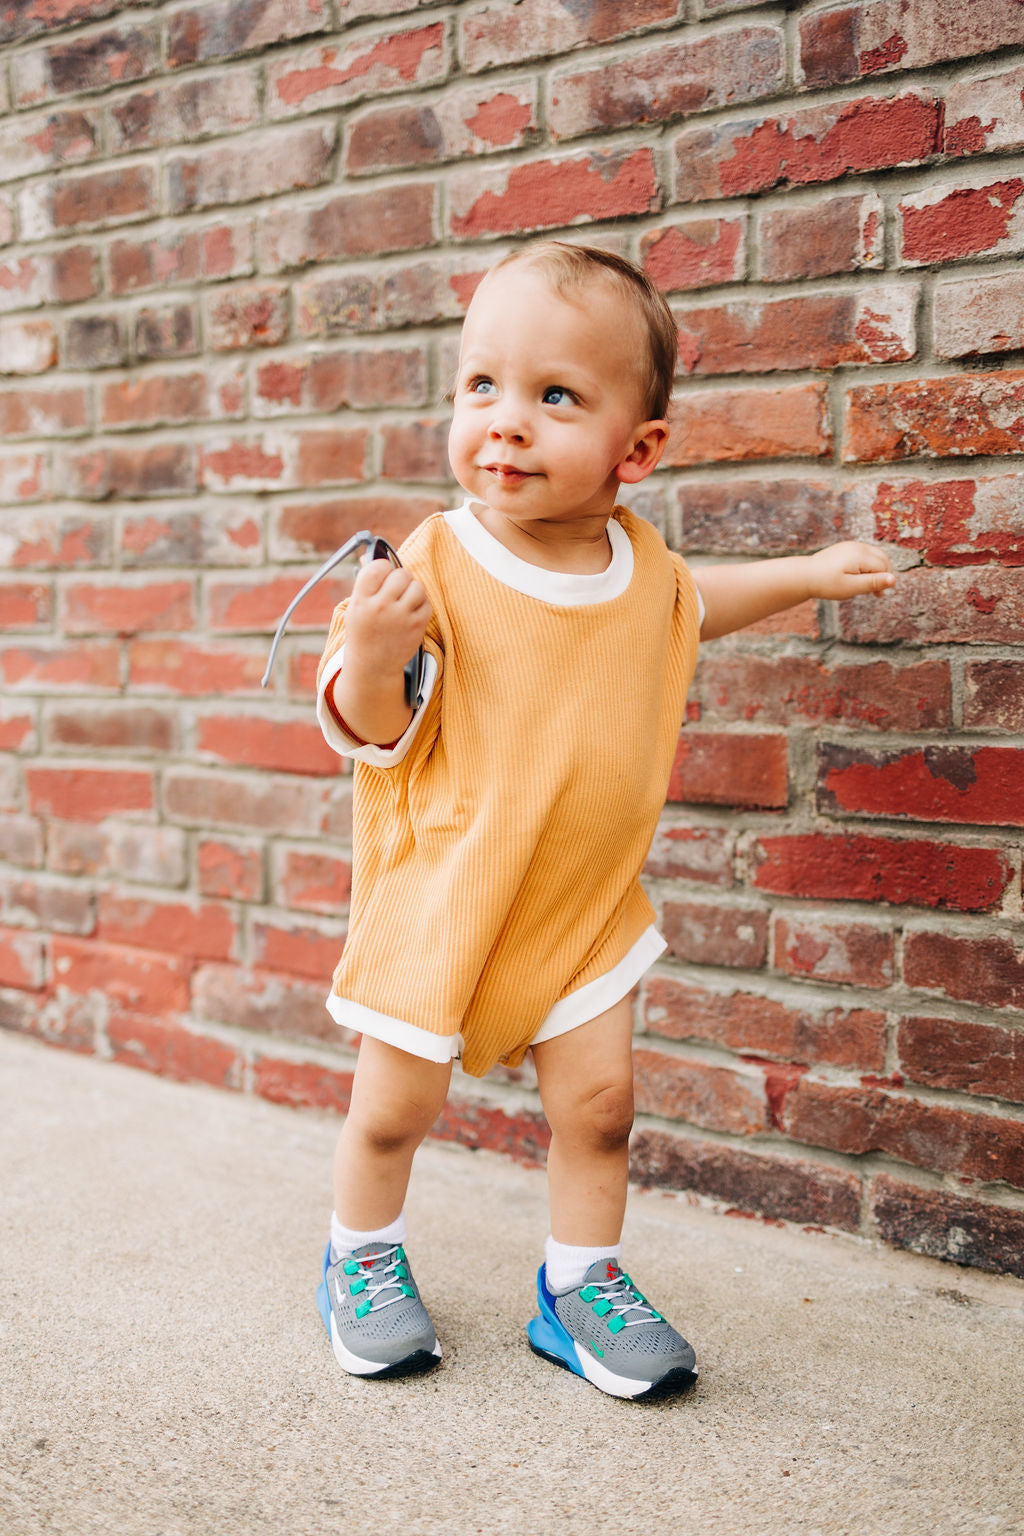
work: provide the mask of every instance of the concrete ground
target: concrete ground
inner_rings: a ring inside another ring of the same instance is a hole
[[[535,1266],[547,1228],[544,1177],[489,1154],[429,1144],[418,1159],[410,1201],[411,1252],[446,1355],[430,1376],[373,1384],[338,1370],[312,1300],[326,1227],[335,1121],[202,1087],[183,1086],[0,1033],[0,1536],[313,1536],[336,1532],[410,1536],[579,1536],[610,1528],[630,1536],[1004,1536],[1024,1534],[1023,1285],[857,1242],[730,1219],[673,1196],[640,1193],[631,1201],[625,1260],[639,1282],[698,1347],[701,1381],[688,1396],[648,1405],[616,1401],[532,1355],[524,1343]]]

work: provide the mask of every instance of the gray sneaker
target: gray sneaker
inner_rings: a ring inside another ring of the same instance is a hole
[[[610,1395],[627,1399],[671,1395],[692,1385],[697,1376],[694,1351],[684,1338],[652,1307],[614,1260],[602,1259],[590,1267],[581,1285],[561,1293],[553,1293],[547,1285],[545,1265],[540,1267],[537,1280],[540,1315],[528,1324],[528,1340],[534,1352],[582,1377]]]
[[[440,1361],[441,1351],[432,1322],[422,1302],[403,1247],[374,1241],[331,1263],[331,1246],[328,1242],[323,1258],[323,1277],[317,1291],[317,1305],[339,1364],[350,1374],[380,1378],[400,1376],[430,1369]]]

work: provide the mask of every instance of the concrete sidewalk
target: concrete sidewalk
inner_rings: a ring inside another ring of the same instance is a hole
[[[414,1536],[618,1532],[704,1536],[1016,1536],[1024,1532],[1023,1285],[858,1243],[725,1218],[675,1197],[645,1193],[631,1201],[625,1263],[697,1346],[702,1379],[689,1396],[648,1405],[619,1402],[531,1355],[523,1339],[546,1222],[545,1179],[490,1154],[428,1144],[418,1160],[410,1202],[412,1255],[446,1352],[441,1368],[428,1376],[375,1384],[346,1377],[336,1366],[312,1300],[329,1210],[330,1164],[337,1122],[201,1087],[182,1086],[0,1033],[0,1536],[312,1536],[335,1532]]]

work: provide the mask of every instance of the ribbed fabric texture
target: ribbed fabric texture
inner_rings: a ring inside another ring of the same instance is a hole
[[[516,1065],[555,1001],[612,968],[651,923],[654,913],[638,881],[664,800],[698,645],[697,598],[691,575],[650,525],[621,508],[615,514],[633,544],[634,574],[622,595],[604,603],[557,605],[515,590],[479,566],[441,516],[426,520],[402,547],[401,558],[425,584],[434,611],[425,642],[438,661],[440,675],[406,759],[389,770],[355,763],[353,881],[349,935],[333,981],[336,995],[441,1035],[464,1034],[463,1070],[481,1076],[500,1059]],[[344,640],[344,604],[333,620],[324,659]]]

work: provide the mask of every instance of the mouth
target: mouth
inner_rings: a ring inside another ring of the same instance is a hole
[[[492,476],[502,485],[515,485],[533,477],[534,473],[520,469],[513,465],[497,463],[483,465],[485,472]]]

